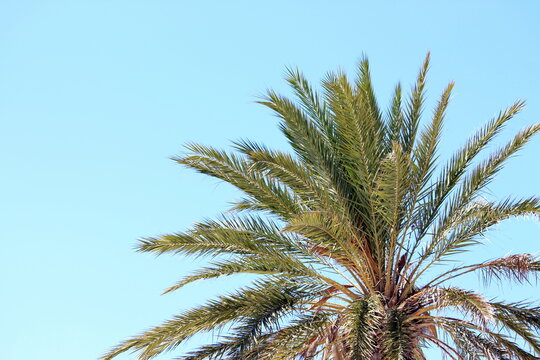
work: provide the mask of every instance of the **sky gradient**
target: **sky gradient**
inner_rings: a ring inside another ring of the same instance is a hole
[[[288,92],[282,77],[286,66],[298,66],[315,84],[327,71],[341,68],[352,73],[362,54],[369,56],[375,88],[381,104],[386,104],[397,80],[408,90],[428,50],[432,53],[426,116],[449,80],[457,82],[448,113],[441,155],[443,159],[476,129],[518,98],[527,100],[528,106],[506,129],[501,140],[529,124],[540,121],[540,20],[540,1],[271,1],[258,4],[254,1],[92,0],[51,1],[0,0],[0,190],[1,200],[0,213],[0,360],[93,360],[110,347],[235,284],[218,282],[194,284],[177,293],[160,296],[161,291],[198,265],[191,259],[135,253],[134,248],[137,238],[184,230],[196,221],[219,214],[239,195],[234,189],[174,164],[168,157],[181,153],[183,144],[194,141],[225,148],[233,139],[250,138],[275,147],[286,147],[272,114],[253,101],[268,88]],[[536,138],[502,173],[489,189],[494,198],[538,194],[540,138]],[[540,226],[532,221],[520,220],[501,225],[476,256],[487,257],[519,252],[538,253]],[[516,286],[511,296],[524,299],[539,291]],[[158,359],[172,359],[174,353]]]

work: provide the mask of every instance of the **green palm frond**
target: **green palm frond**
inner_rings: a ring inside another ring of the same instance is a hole
[[[425,87],[428,69],[429,69],[430,54],[428,53],[418,75],[416,83],[411,93],[409,101],[407,102],[405,116],[403,120],[405,125],[402,127],[401,137],[400,141],[405,152],[410,152],[414,145],[420,122],[420,118],[422,111],[425,98]]]
[[[412,152],[416,166],[416,170],[412,177],[414,182],[411,188],[411,196],[409,206],[414,211],[416,203],[423,200],[429,192],[426,187],[434,172],[437,158],[437,150],[442,135],[443,123],[446,111],[454,84],[450,83],[443,93],[435,109],[432,120],[421,133],[419,141]]]
[[[402,107],[402,91],[401,84],[398,83],[395,88],[390,108],[389,109],[387,119],[388,117],[387,124],[388,130],[387,137],[389,143],[396,142],[401,143],[401,134],[405,125],[404,122],[404,115]]]
[[[268,178],[257,172],[250,171],[249,163],[244,159],[234,154],[214,149],[210,147],[194,144],[186,147],[193,153],[187,156],[174,158],[175,162],[191,167],[204,174],[212,176],[232,184],[255,200],[254,207],[263,210],[268,210],[284,218],[301,211],[301,207],[299,203],[283,185],[278,182]]]
[[[193,274],[186,277],[171,287],[167,289],[164,293],[175,291],[195,281],[239,274],[278,275],[285,278],[293,278],[308,277],[310,282],[315,282],[317,278],[317,272],[300,261],[291,257],[283,256],[264,257],[256,256],[251,257],[242,257],[231,260],[226,260],[212,263],[212,266],[202,268],[198,270]]]
[[[461,149],[456,152],[442,169],[441,173],[436,180],[432,190],[426,203],[421,206],[415,216],[414,221],[417,225],[418,233],[417,238],[421,238],[426,234],[447,198],[452,191],[462,178],[468,168],[477,156],[492,140],[495,136],[499,134],[507,123],[524,108],[524,101],[518,101],[489,122],[472,136]]]
[[[115,348],[103,357],[104,360],[110,359],[119,354],[126,351],[141,351],[140,359],[150,359],[163,351],[173,349],[190,337],[197,333],[221,328],[228,324],[236,322],[240,319],[257,319],[262,316],[271,316],[273,308],[276,316],[280,315],[281,307],[290,308],[298,302],[306,301],[315,296],[315,294],[324,290],[324,286],[299,283],[281,280],[277,282],[271,278],[263,281],[259,281],[254,285],[229,296],[222,296],[218,299],[210,301],[205,305],[187,311],[160,326],[156,327],[133,339],[126,341]],[[261,308],[268,312],[261,315]]]
[[[218,220],[209,220],[196,224],[190,231],[162,236],[154,238],[141,239],[137,249],[142,252],[149,252],[157,254],[169,253],[200,256],[209,255],[214,256],[222,254],[237,254],[270,255],[280,251],[299,254],[303,253],[293,239],[282,232],[278,224],[270,219],[264,219],[255,214],[245,216],[225,216]]]
[[[470,208],[466,210],[450,225],[450,220],[442,220],[440,227],[436,229],[432,240],[428,244],[425,251],[422,255],[423,259],[432,254],[434,259],[432,262],[438,261],[445,257],[451,256],[460,253],[470,246],[479,243],[478,237],[495,225],[506,219],[523,216],[540,214],[540,198],[532,197],[527,199],[521,200],[506,199],[497,204],[492,203],[478,204],[469,204]]]
[[[478,192],[487,186],[498,171],[500,171],[504,162],[514,155],[537,133],[540,131],[540,123],[529,127],[517,134],[511,142],[491,155],[488,159],[476,166],[468,176],[464,179],[462,184],[456,191],[456,195],[450,200],[447,208],[442,218],[439,223],[439,231],[444,231],[449,227],[451,222],[467,207]]]
[[[326,105],[316,91],[312,87],[302,73],[297,69],[289,68],[287,72],[286,80],[295,91],[296,95],[300,101],[303,111],[310,117],[313,122],[323,133],[332,134],[332,123],[329,119],[327,114]]]
[[[494,316],[498,323],[505,328],[510,330],[524,341],[534,352],[539,353],[540,351],[540,338],[537,327],[521,320],[505,309],[504,305],[495,304],[491,303],[495,311]]]
[[[339,206],[335,200],[335,191],[330,183],[323,177],[317,175],[315,170],[309,167],[309,165],[301,163],[291,155],[283,152],[270,150],[263,145],[257,144],[247,140],[243,140],[235,143],[237,149],[246,154],[251,162],[251,167],[284,184],[299,196],[300,200],[307,208],[314,209],[324,207],[332,207]],[[326,182],[326,186],[322,187],[319,185]]]

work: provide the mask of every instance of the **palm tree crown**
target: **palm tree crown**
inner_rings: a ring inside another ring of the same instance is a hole
[[[476,157],[524,106],[519,100],[480,129],[444,164],[437,163],[437,150],[453,83],[444,90],[429,121],[420,127],[429,59],[428,54],[409,97],[402,99],[402,88],[397,85],[388,112],[381,111],[374,95],[367,59],[361,60],[355,81],[349,81],[344,73],[330,73],[323,81],[318,94],[297,70],[289,70],[287,80],[296,94],[294,101],[271,91],[259,102],[273,110],[280,119],[280,128],[294,150],[293,154],[269,149],[252,141],[236,141],[234,153],[199,145],[188,145],[189,153],[174,159],[179,163],[234,185],[246,196],[221,218],[198,223],[185,232],[140,240],[139,251],[211,257],[213,263],[188,276],[165,292],[170,292],[198,280],[242,273],[260,274],[253,284],[183,313],[160,325],[113,348],[103,359],[110,359],[126,351],[136,352],[139,359],[148,359],[177,347],[193,335],[215,329],[229,329],[220,342],[203,346],[179,359],[328,359],[421,360],[426,347],[438,348],[448,359],[540,359],[540,308],[526,302],[513,303],[486,299],[475,291],[456,286],[456,277],[475,272],[488,277],[524,282],[538,275],[540,261],[530,254],[518,254],[474,264],[438,267],[482,242],[482,236],[496,224],[508,218],[540,214],[540,197],[487,200],[483,191],[504,164],[540,130],[540,123],[523,129],[511,141],[481,161]]]

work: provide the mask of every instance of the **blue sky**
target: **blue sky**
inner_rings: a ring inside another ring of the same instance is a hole
[[[137,238],[186,229],[193,222],[219,214],[239,195],[232,188],[179,167],[167,158],[180,152],[184,143],[193,141],[223,147],[238,138],[251,138],[280,148],[285,144],[269,111],[253,102],[268,87],[287,92],[282,77],[286,66],[299,66],[313,82],[337,67],[351,71],[364,52],[370,59],[377,93],[384,104],[397,80],[409,87],[428,49],[432,52],[428,105],[432,105],[448,81],[457,82],[447,120],[442,157],[465,140],[466,136],[519,97],[527,100],[528,108],[509,126],[501,139],[540,119],[539,15],[540,3],[533,1],[273,1],[269,2],[241,1],[0,0],[0,164],[2,168],[0,219],[0,358],[4,360],[94,360],[111,346],[233,285],[216,282],[191,286],[178,293],[160,296],[161,291],[198,264],[190,259],[164,256],[157,258],[132,251]],[[536,139],[502,173],[490,189],[494,196],[538,194],[540,139]],[[486,257],[524,251],[538,254],[540,226],[532,221],[519,220],[500,226],[477,256]],[[533,287],[511,289],[513,298],[527,298],[539,293]],[[495,292],[510,292],[506,286]],[[159,359],[172,359],[172,353]]]

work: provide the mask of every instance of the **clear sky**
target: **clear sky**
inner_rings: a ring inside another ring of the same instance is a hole
[[[239,195],[231,188],[177,166],[167,158],[180,152],[183,143],[194,141],[223,147],[231,140],[247,137],[280,147],[285,144],[269,111],[252,102],[268,87],[285,91],[283,72],[287,65],[299,66],[313,82],[337,67],[352,71],[363,52],[370,58],[377,95],[386,102],[397,80],[409,88],[428,49],[432,52],[428,103],[429,107],[449,80],[457,83],[448,115],[442,155],[462,143],[467,135],[519,97],[528,100],[528,108],[508,127],[502,139],[526,125],[540,121],[540,17],[540,1],[299,1],[65,0],[0,0],[0,243],[0,360],[93,360],[113,345],[234,284],[195,284],[175,294],[160,296],[161,291],[198,264],[190,259],[134,253],[136,238],[187,229],[192,222],[216,215]],[[493,196],[538,194],[540,141],[539,137],[513,161],[490,188]],[[520,251],[538,253],[540,226],[532,221],[519,220],[501,226],[475,257],[497,256]],[[538,297],[538,289],[517,287],[510,290],[515,298]],[[173,353],[159,359],[174,358]]]

